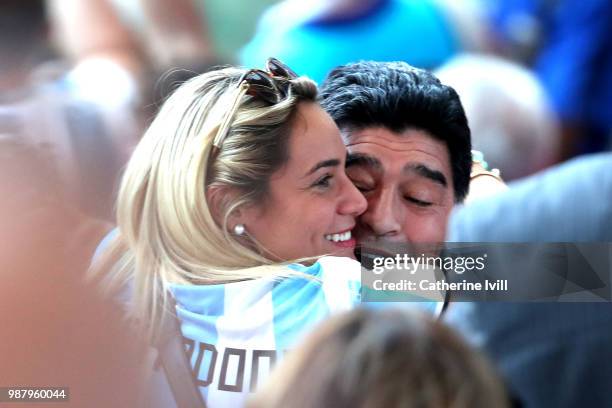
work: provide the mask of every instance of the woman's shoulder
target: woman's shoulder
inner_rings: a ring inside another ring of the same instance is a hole
[[[285,281],[277,287],[279,292],[292,293],[291,297],[296,298],[295,293],[304,293],[308,294],[304,299],[319,299],[326,304],[325,310],[332,313],[352,309],[360,300],[360,275],[361,267],[359,263],[351,258],[327,256],[321,258],[316,262],[308,266],[293,264],[291,268],[311,276],[316,279],[290,279]]]

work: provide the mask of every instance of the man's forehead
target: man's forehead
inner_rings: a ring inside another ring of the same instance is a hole
[[[396,133],[384,128],[379,127],[356,130],[343,130],[342,135],[350,156],[354,155],[369,158],[371,164],[377,161],[384,167],[391,165],[403,166],[410,161],[423,161],[434,163],[443,168],[449,168],[449,154],[445,143],[434,138],[428,132],[418,129],[408,129],[400,133]],[[368,164],[365,160],[361,160],[359,164]],[[394,163],[389,163],[390,159]]]

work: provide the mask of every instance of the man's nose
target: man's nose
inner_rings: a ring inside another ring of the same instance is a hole
[[[400,211],[395,204],[395,200],[393,192],[389,190],[385,190],[380,192],[376,195],[368,199],[368,208],[361,217],[361,223],[368,227],[376,236],[381,236],[391,237],[400,234],[402,225],[400,221],[401,216]]]

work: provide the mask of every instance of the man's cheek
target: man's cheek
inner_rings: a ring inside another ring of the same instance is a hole
[[[435,214],[425,215],[421,214],[420,216],[416,215],[412,217],[408,217],[404,225],[404,233],[408,241],[418,243],[439,243],[444,241],[448,217],[444,214]]]

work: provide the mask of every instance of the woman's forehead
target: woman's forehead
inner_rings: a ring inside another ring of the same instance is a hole
[[[344,161],[346,154],[346,148],[342,142],[338,128],[326,112],[315,103],[303,103],[298,106],[298,110],[291,131],[289,143],[289,160],[288,165],[299,168],[308,169],[320,161],[335,159]]]

